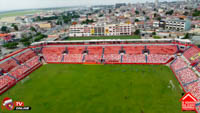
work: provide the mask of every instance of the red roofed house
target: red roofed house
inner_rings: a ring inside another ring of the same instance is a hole
[[[188,92],[188,93],[183,96],[180,100],[181,102],[182,100],[182,111],[195,111],[196,110],[195,106],[197,101],[198,101],[192,94]]]
[[[9,34],[0,34],[0,40],[1,42],[0,43],[11,41],[12,40],[12,36]],[[2,41],[3,41],[4,42],[2,42]]]

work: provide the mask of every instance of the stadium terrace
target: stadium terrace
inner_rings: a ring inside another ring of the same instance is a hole
[[[46,63],[67,64],[145,64],[166,65],[170,67],[183,89],[186,93],[189,92],[193,95],[200,101],[200,63],[200,52],[199,48],[193,45],[189,40],[171,39],[148,39],[150,40],[141,39],[133,40],[135,39],[125,40],[116,40],[91,40],[85,41],[81,40],[77,41],[46,41],[34,43],[29,47],[15,52],[7,56],[0,61],[0,95],[16,84],[35,70],[41,66]],[[200,103],[196,104],[196,112],[200,113]]]

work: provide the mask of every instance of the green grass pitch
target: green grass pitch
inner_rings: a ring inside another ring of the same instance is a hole
[[[183,113],[181,110],[181,102],[178,101],[182,97],[181,94],[182,91],[178,82],[169,67],[160,65],[93,65],[71,64],[47,64],[38,69],[31,74],[26,79],[21,81],[15,86],[2,95],[0,96],[1,100],[5,97],[9,97],[13,99],[13,100],[24,101],[25,106],[31,106],[33,110],[29,111],[14,111],[16,113]],[[14,112],[3,111],[3,113],[9,113]]]

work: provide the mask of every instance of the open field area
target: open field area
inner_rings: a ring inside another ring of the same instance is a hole
[[[65,40],[86,40],[99,39],[140,39],[140,36],[133,35],[135,36],[131,35],[133,36],[106,36],[92,37],[70,37]]]
[[[25,106],[31,106],[33,110],[26,112],[28,111],[17,111],[20,113],[181,113],[181,102],[178,100],[182,97],[181,93],[182,91],[179,86],[178,82],[172,72],[167,66],[155,65],[90,65],[68,64],[47,64],[35,71],[4,94],[0,96],[1,100],[5,97],[9,97],[13,99],[13,100],[24,101]],[[3,113],[7,113],[5,110]]]
[[[16,11],[4,13],[0,13],[0,22],[15,23],[16,21],[15,20],[16,16],[23,16],[28,14],[32,14],[40,12],[40,10],[33,10],[29,11]]]
[[[37,10],[29,10],[27,11],[17,11],[2,13],[0,13],[0,19],[4,17],[18,16],[23,16],[27,14],[33,14],[41,11]]]

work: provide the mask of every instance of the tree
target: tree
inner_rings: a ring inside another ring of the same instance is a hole
[[[99,17],[103,17],[105,15],[101,14],[100,13]]]
[[[113,12],[111,11],[113,10],[109,9],[109,14]]]
[[[22,42],[26,42],[30,40],[29,38],[25,37],[26,38],[22,38],[21,37],[20,42],[24,43]]]
[[[138,29],[133,33],[136,35],[140,35],[140,30]]]
[[[24,42],[23,45],[27,47],[30,46],[31,43],[28,41],[26,42]]]
[[[17,25],[15,24],[10,25],[16,30],[14,31],[18,31],[19,30]]]
[[[161,21],[162,18],[159,16],[156,18],[156,20]]]
[[[37,42],[44,38],[48,37],[47,36],[43,34],[41,34],[37,36],[35,36],[37,37],[33,40]]]
[[[5,44],[2,46],[8,49],[13,49],[17,47],[18,43],[16,42],[9,42]]]
[[[189,39],[190,37],[189,33],[186,33],[183,39]]]
[[[8,29],[7,26],[2,26],[1,29],[2,32],[7,33],[10,31]]]
[[[35,20],[36,21],[40,21],[41,19],[40,15],[39,17],[38,15]]]
[[[153,32],[152,35],[156,35],[156,32]]]
[[[72,18],[69,16],[63,16],[64,23],[66,24],[70,23]]]
[[[145,13],[147,12],[143,11],[143,15],[147,14]]]
[[[135,22],[139,22],[139,20],[137,19],[135,19]]]
[[[37,31],[32,25],[30,28],[31,31],[37,32]]]
[[[154,17],[157,17],[158,16],[157,13],[154,13]]]
[[[168,11],[167,10],[166,15],[171,15],[175,12],[172,10]]]
[[[137,16],[139,13],[139,11],[136,10],[135,13]]]
[[[23,36],[24,37],[20,39],[20,41],[23,45],[27,47],[28,46],[32,43],[30,41],[32,38],[32,36],[27,37]]]
[[[86,21],[84,21],[80,24],[89,24],[95,22],[93,21],[95,20],[91,19],[92,20],[86,19]]]
[[[199,16],[200,16],[200,11],[199,11],[196,9],[195,9],[192,15],[192,16],[196,16],[194,17]]]
[[[56,25],[62,25],[62,21],[60,20],[59,19],[56,23]]]

